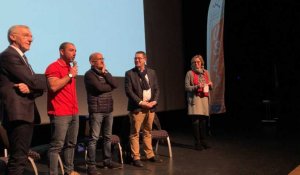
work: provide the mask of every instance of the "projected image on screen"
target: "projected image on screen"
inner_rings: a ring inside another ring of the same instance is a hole
[[[124,76],[126,70],[132,68],[134,64],[133,59],[135,52],[139,50],[145,50],[144,18],[143,5],[143,1],[139,0],[106,1],[96,0],[75,0],[71,1],[67,0],[38,1],[28,0],[10,0],[1,2],[0,21],[0,49],[1,53],[8,45],[7,36],[7,31],[12,25],[19,24],[23,24],[29,26],[33,35],[34,40],[29,51],[26,54],[32,67],[36,73],[43,73],[48,65],[59,57],[59,53],[58,48],[61,43],[67,41],[74,43],[77,49],[76,61],[78,62],[79,70],[79,74],[83,75],[90,67],[88,59],[91,52],[101,52],[104,56],[107,67],[113,76]]]

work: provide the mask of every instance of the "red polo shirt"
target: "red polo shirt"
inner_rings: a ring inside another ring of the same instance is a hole
[[[48,107],[48,114],[51,115],[59,116],[74,115],[78,114],[78,105],[76,89],[76,80],[75,78],[71,78],[71,80],[61,89],[55,92],[48,90],[48,101],[47,99]],[[68,75],[71,66],[66,64],[62,59],[58,59],[58,60],[49,65],[46,70],[45,74],[47,78],[52,77],[62,78]]]

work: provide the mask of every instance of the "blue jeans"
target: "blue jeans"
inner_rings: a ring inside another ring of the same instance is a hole
[[[50,147],[48,151],[49,165],[49,174],[52,175],[57,175],[58,173],[58,157],[61,151],[63,156],[62,158],[64,166],[64,169],[67,174],[74,170],[74,153],[77,141],[77,138],[79,126],[79,118],[78,114],[73,116],[52,116],[50,117],[51,125],[51,130],[52,134],[51,138]]]
[[[90,116],[89,123],[90,127],[89,136],[88,151],[87,160],[87,164],[91,166],[95,166],[96,164],[96,152],[97,142],[98,142],[101,131],[101,127],[102,127],[103,135],[102,133],[103,139],[103,160],[104,164],[109,164],[111,160],[111,137],[112,133],[113,117],[111,113],[91,113]]]

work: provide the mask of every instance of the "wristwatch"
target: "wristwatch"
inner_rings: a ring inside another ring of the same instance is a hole
[[[70,72],[68,75],[71,79],[73,76]]]

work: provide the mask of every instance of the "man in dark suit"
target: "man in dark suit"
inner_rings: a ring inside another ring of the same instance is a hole
[[[44,89],[46,89],[46,78],[43,76],[39,76],[34,73],[25,56],[24,53],[30,49],[30,46],[33,40],[31,32],[28,26],[22,25],[14,25],[8,31],[8,40],[11,45],[0,54],[0,103],[2,122],[8,132],[10,148],[10,153],[7,170],[9,175],[22,175],[26,164],[27,156],[30,146],[33,133],[33,124],[35,120],[35,114],[38,114],[35,102],[35,98],[42,95]]]
[[[143,133],[144,151],[146,155],[147,160],[151,162],[161,162],[161,160],[157,159],[154,154],[152,147],[152,141],[151,132],[155,114],[155,112],[159,96],[159,89],[158,80],[156,74],[154,70],[146,67],[146,62],[147,58],[145,52],[141,51],[135,52],[134,64],[135,62],[135,67],[125,73],[125,91],[128,98],[128,111],[130,111],[130,140],[131,152],[133,159],[133,165],[139,167],[144,167],[140,159],[139,146],[139,135],[141,128]]]

